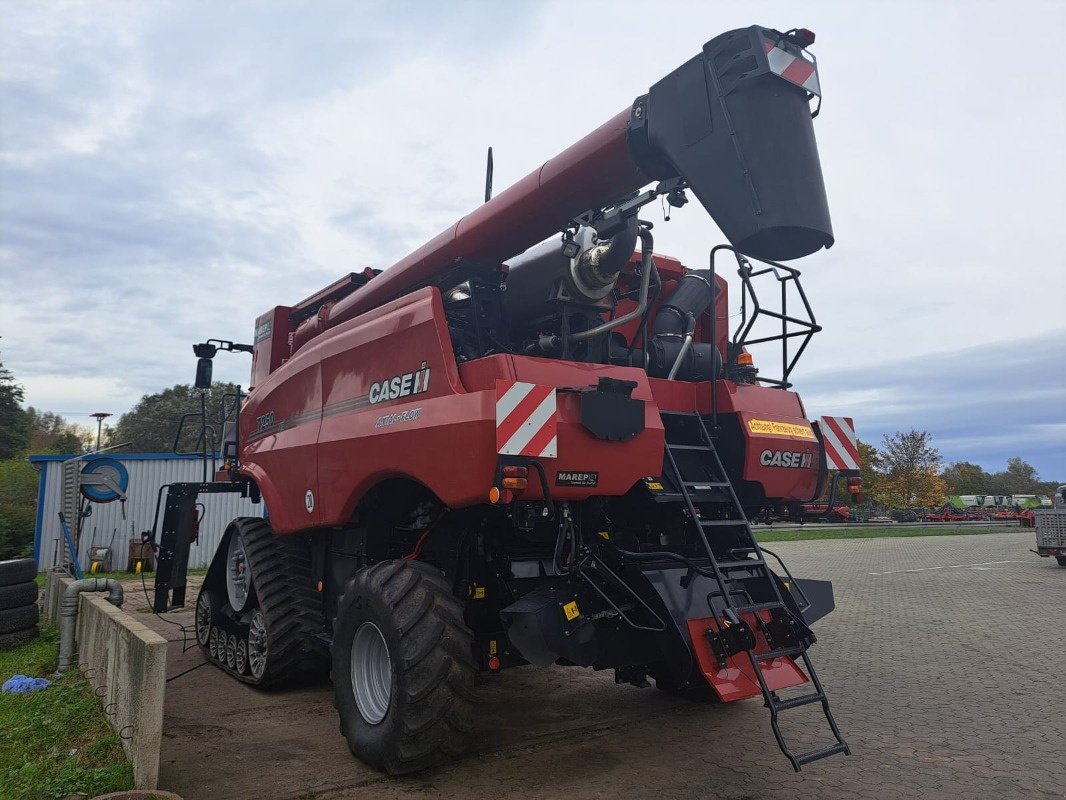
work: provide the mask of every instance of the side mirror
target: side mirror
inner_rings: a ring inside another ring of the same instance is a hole
[[[202,357],[198,359],[196,373],[195,384],[195,388],[203,390],[210,389],[212,382],[212,359]]]

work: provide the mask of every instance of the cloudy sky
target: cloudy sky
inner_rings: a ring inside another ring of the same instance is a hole
[[[1044,478],[1066,480],[1066,261],[1060,239],[1066,219],[1066,101],[1057,36],[1066,22],[1066,4],[1058,2],[794,3],[748,3],[548,2],[537,3],[29,2],[1,0],[0,25],[0,351],[35,406],[76,416],[99,410],[121,413],[145,393],[193,378],[192,342],[211,337],[249,341],[255,316],[275,305],[294,302],[351,270],[389,265],[467,212],[481,200],[485,146],[496,148],[496,188],[508,185],[623,108],[717,33],[749,24],[813,28],[825,98],[816,128],[838,244],[798,262],[822,331],[793,376],[811,414],[852,414],[864,440],[912,427],[931,431],[946,460],[973,460],[994,471],[1015,454],[1031,460]],[[700,267],[721,234],[695,202],[657,229],[656,248]],[[247,356],[219,357],[215,376],[247,383]]]

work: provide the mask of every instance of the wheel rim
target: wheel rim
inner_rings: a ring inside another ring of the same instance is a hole
[[[236,637],[233,633],[228,635],[226,645],[226,661],[228,666],[232,669],[236,669]]]
[[[359,626],[353,639],[351,651],[351,679],[357,706],[364,720],[373,726],[380,723],[386,715],[390,704],[392,679],[391,660],[385,640],[379,628],[373,622],[364,622]]]
[[[235,654],[236,666],[237,673],[245,674],[247,669],[247,642],[243,639],[237,642]]]
[[[209,632],[208,643],[209,654],[211,658],[217,658],[218,629],[216,627],[212,627]]]
[[[256,610],[250,622],[247,649],[248,666],[253,677],[260,678],[264,674],[268,653],[268,644],[265,620],[260,610]]]
[[[203,646],[208,645],[211,623],[211,611],[210,602],[205,592],[201,592],[197,601],[195,623],[197,640]]]
[[[250,591],[251,578],[248,568],[247,556],[243,538],[239,532],[234,532],[230,538],[226,566],[226,585],[229,602],[235,611],[242,611],[247,604]]]

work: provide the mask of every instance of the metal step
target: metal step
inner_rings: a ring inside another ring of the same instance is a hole
[[[766,661],[785,656],[792,657],[798,656],[805,652],[805,649],[801,647],[787,647],[760,653],[753,653],[754,658],[758,661]]]
[[[826,747],[810,751],[794,757],[797,765],[802,765],[840,753],[850,754],[850,751],[846,743],[841,742]]]
[[[753,604],[740,606],[736,606],[734,610],[739,613],[754,612],[779,609],[786,607],[781,603],[775,601],[765,603]]]
[[[715,481],[682,481],[686,487],[706,487],[725,488],[731,485],[727,482]]]
[[[766,561],[759,559],[742,559],[735,561],[718,561],[717,566],[721,569],[736,569],[758,567],[766,568]]]
[[[666,443],[668,448],[676,450],[695,450],[707,452],[710,452],[710,448],[703,444],[694,445],[690,444]]]
[[[773,707],[778,711],[783,711],[793,708],[800,707],[824,700],[825,696],[822,692],[780,701],[774,701]]]
[[[702,527],[709,527],[742,526],[746,523],[740,520],[700,520],[698,524]]]

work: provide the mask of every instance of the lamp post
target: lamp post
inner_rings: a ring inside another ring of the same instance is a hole
[[[101,444],[101,439],[102,423],[104,419],[109,417],[112,415],[107,412],[97,412],[90,415],[98,420],[98,429],[96,445],[96,452],[99,452]]]

